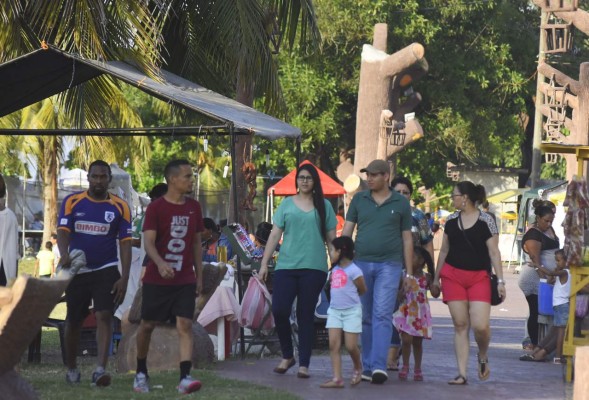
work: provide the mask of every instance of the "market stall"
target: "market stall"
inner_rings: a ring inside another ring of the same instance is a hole
[[[226,136],[229,143],[231,160],[236,160],[236,147],[237,137],[241,135],[248,136],[258,135],[269,140],[284,138],[295,139],[297,148],[297,158],[299,153],[301,133],[300,129],[215,92],[163,69],[155,71],[156,76],[146,74],[134,65],[121,61],[108,61],[87,59],[77,54],[69,53],[50,45],[44,45],[40,48],[23,56],[0,64],[0,92],[18,94],[18,96],[0,96],[0,116],[4,116],[49,97],[66,91],[99,77],[106,76],[124,82],[168,103],[199,114],[203,123],[195,126],[178,126],[119,128],[106,127],[87,129],[83,125],[68,129],[0,129],[0,135],[91,136]],[[232,191],[237,194],[237,162],[231,162]],[[236,195],[233,201],[236,221],[239,206]],[[239,297],[242,297],[243,289],[239,284]],[[28,330],[37,330],[37,326],[27,326]],[[240,274],[240,263],[237,263],[237,273]]]
[[[589,263],[584,259],[587,254],[588,244],[584,238],[588,238],[587,231],[589,223],[589,194],[587,186],[587,177],[583,176],[584,162],[589,159],[589,146],[546,143],[540,147],[545,152],[552,153],[575,154],[577,158],[577,174],[568,185],[565,199],[563,204],[567,209],[566,217],[564,222],[565,244],[565,250],[570,271],[571,287],[569,315],[562,355],[567,358],[565,379],[569,383],[572,379],[573,365],[577,346],[589,346],[589,331],[581,331],[581,337],[574,337],[574,327],[577,295],[582,288],[589,284]]]

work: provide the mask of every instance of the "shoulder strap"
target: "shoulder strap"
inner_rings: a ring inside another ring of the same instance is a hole
[[[461,217],[461,213],[459,213],[458,218],[458,223],[459,227],[462,232],[463,236],[465,240],[474,252],[476,253],[476,250],[468,238],[468,237],[465,233],[462,222]],[[491,270],[489,267],[489,272],[491,272]]]
[[[476,250],[468,238],[464,231],[463,225],[461,217],[461,213],[459,213],[458,216],[458,222],[459,228],[461,231],[465,240],[471,249],[476,252]]]

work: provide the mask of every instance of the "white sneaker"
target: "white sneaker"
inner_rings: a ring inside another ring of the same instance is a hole
[[[143,373],[137,373],[134,380],[133,387],[134,392],[141,393],[148,393],[149,391],[149,379],[147,375]]]
[[[388,378],[386,371],[378,369],[375,369],[372,373],[372,378],[371,383],[376,384],[381,384],[385,382]]]
[[[200,381],[193,378],[189,376],[186,376],[185,378],[181,380],[177,388],[178,389],[178,393],[183,394],[189,394],[194,392],[200,389],[202,385]]]

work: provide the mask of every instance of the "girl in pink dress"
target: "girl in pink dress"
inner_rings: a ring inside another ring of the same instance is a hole
[[[412,349],[414,354],[414,381],[423,381],[423,375],[421,370],[422,354],[422,343],[424,338],[431,339],[432,333],[432,321],[430,309],[427,298],[427,294],[434,272],[433,262],[428,252],[423,247],[415,247],[413,259],[413,274],[410,289],[404,293],[404,299],[400,307],[393,315],[393,323],[401,334],[402,342],[402,351],[403,365],[399,372],[399,380],[406,380],[409,373],[409,367],[410,357]],[[423,270],[426,264],[428,273]]]

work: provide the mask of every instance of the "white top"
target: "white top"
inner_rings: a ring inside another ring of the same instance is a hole
[[[560,281],[560,277],[556,277],[556,281],[554,285],[553,296],[553,306],[556,306],[564,304],[569,303],[571,284],[570,271],[567,269],[564,270],[567,272],[567,281],[564,285]]]
[[[16,277],[17,269],[17,265],[19,257],[18,249],[18,223],[15,214],[10,209],[6,208],[0,211],[0,256],[5,272],[7,282],[9,282]]]
[[[354,282],[355,279],[363,276],[362,270],[353,262],[345,267],[335,266],[332,268],[330,280],[331,294],[330,308],[335,309],[347,309],[361,304],[357,288]]]

